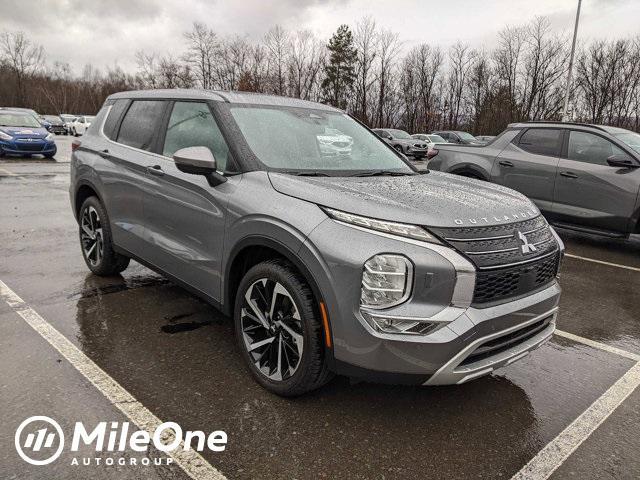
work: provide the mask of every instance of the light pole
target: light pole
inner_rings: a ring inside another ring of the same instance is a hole
[[[575,22],[573,38],[568,69],[567,80],[564,102],[562,117],[563,122],[567,121],[568,106],[570,90],[572,78],[572,74],[574,58],[577,35],[581,4],[582,0],[578,0],[578,4]]]

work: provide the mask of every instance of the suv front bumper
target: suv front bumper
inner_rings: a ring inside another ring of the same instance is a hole
[[[325,277],[324,298],[328,308],[333,340],[334,370],[340,374],[388,383],[441,385],[463,383],[518,360],[550,338],[554,330],[561,289],[555,278],[534,292],[481,308],[470,305],[473,288],[473,273],[471,283],[463,270],[465,259],[452,249],[403,240],[389,235],[377,234],[327,219],[308,238],[323,254],[327,268],[315,278]],[[373,255],[385,252],[404,255],[412,261],[414,269],[413,290],[409,299],[402,304],[388,309],[372,310],[360,307],[360,288],[363,263]],[[362,313],[383,317],[441,323],[427,334],[410,334],[387,333],[374,328]],[[359,248],[344,248],[345,245],[357,245]],[[470,303],[463,304],[466,296]]]

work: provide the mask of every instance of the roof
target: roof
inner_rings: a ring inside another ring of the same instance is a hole
[[[113,94],[108,97],[108,99],[125,99],[148,98],[177,99],[199,99],[231,103],[240,104],[252,104],[293,107],[340,112],[340,110],[328,105],[295,98],[249,92],[221,91],[197,89],[157,89],[155,90],[148,90],[126,91]]]
[[[8,108],[3,108],[1,109],[0,110],[0,114],[10,114],[19,115],[34,116],[29,111],[25,110]]]
[[[528,121],[524,122],[520,122],[512,123],[507,126],[510,128],[522,128],[533,125],[536,125],[548,127],[564,127],[575,126],[586,127],[596,129],[602,131],[607,131],[605,130],[611,127],[604,127],[606,126],[585,123],[575,122],[549,121]]]

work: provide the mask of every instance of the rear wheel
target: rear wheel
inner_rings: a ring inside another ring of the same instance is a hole
[[[403,153],[403,149],[401,145],[397,145],[394,147],[398,152]]]
[[[239,346],[253,376],[267,390],[282,396],[296,396],[322,386],[331,378],[325,357],[321,322],[316,301],[306,281],[289,263],[282,260],[269,260],[252,267],[246,274],[239,285],[234,310],[235,329]]]
[[[88,267],[94,274],[102,276],[114,275],[121,272],[127,268],[130,259],[114,251],[109,222],[105,208],[97,197],[93,196],[86,199],[81,206],[79,217],[79,236],[84,260]]]

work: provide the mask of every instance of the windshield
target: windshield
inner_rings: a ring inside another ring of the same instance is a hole
[[[456,132],[462,140],[473,141],[477,140],[475,137],[470,134],[466,132]]]
[[[66,122],[72,122],[76,117],[69,115],[61,115],[60,117]]]
[[[41,127],[40,123],[31,115],[27,114],[13,113],[0,113],[0,126],[11,127],[32,127],[37,128]]]
[[[394,138],[401,139],[411,139],[412,137],[406,132],[401,130],[395,129],[388,129],[387,132],[391,133],[391,134]]]
[[[640,154],[640,134],[633,132],[624,132],[626,133],[615,134],[614,136],[623,142],[631,148]]]
[[[447,143],[441,136],[437,135],[430,135],[428,136],[431,142],[436,143]]]
[[[342,172],[357,172],[379,170],[410,174],[414,171],[392,150],[369,131],[347,115],[340,112],[330,112],[321,110],[297,108],[231,105],[229,109],[244,138],[258,160],[271,169],[305,173],[322,172],[327,175],[338,175]]]

